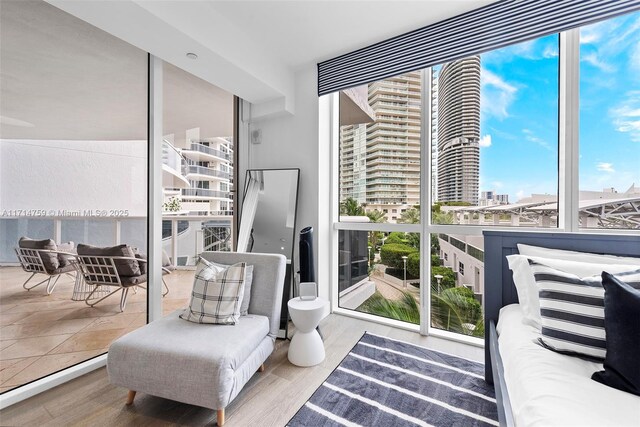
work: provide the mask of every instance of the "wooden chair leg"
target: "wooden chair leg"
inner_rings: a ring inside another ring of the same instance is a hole
[[[265,367],[264,362],[263,365],[262,363],[258,369],[258,372],[263,372],[265,371]]]
[[[134,400],[136,393],[136,391],[130,390],[129,389],[126,403],[127,407],[128,406],[132,404]]]
[[[218,427],[222,427],[224,425],[225,419],[225,409],[218,409],[217,412],[217,423]]]

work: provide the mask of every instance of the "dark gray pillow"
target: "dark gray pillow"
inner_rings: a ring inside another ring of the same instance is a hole
[[[148,262],[139,262],[139,267],[142,274],[147,274],[148,270]],[[146,254],[136,253],[135,255],[136,259],[147,260],[147,256]]]
[[[57,246],[54,240],[50,239],[38,240],[34,240],[27,237],[20,237],[18,244],[19,248],[33,249],[57,250]],[[59,268],[60,265],[58,256],[54,253],[39,253],[46,270],[50,273]]]
[[[77,251],[79,256],[115,256],[135,258],[135,254],[133,249],[127,245],[123,244],[111,247],[99,247],[83,244],[78,244]],[[116,269],[119,275],[126,277],[137,276],[142,275],[139,264],[135,259],[131,260],[115,260]]]
[[[604,301],[605,327],[607,339],[607,352],[604,362],[604,370],[594,373],[591,378],[601,383],[614,388],[640,396],[640,368],[638,361],[640,354],[640,296],[640,290],[634,289],[634,285],[606,272],[602,272],[602,281],[605,291]]]
[[[66,243],[62,243],[57,246],[57,250],[63,252],[71,253],[75,253],[75,245],[73,241],[70,241]],[[70,264],[73,257],[61,254],[58,254],[59,264],[60,268],[65,267]]]

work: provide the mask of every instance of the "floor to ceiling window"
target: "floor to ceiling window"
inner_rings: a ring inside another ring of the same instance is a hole
[[[194,268],[202,251],[229,251],[233,249],[234,156],[235,146],[233,125],[234,109],[233,95],[166,62],[163,65],[163,173],[163,247],[165,264],[164,279],[168,287],[168,293],[163,299],[163,310],[165,314],[188,305],[193,281]]]
[[[340,124],[335,185],[338,189],[339,219],[335,224],[338,253],[336,277],[338,311],[362,312],[422,325],[422,332],[439,330],[475,337],[483,337],[484,252],[482,230],[500,228],[576,232],[589,228],[640,229],[640,146],[638,142],[638,81],[632,71],[636,68],[639,12],[566,33],[555,34],[339,92]],[[570,108],[569,95],[579,104],[580,124],[579,141],[563,136],[575,122],[563,122],[561,108]],[[562,92],[561,88],[577,84],[577,74],[561,73],[562,61],[580,61],[579,91]],[[579,52],[561,51],[561,42],[580,36]],[[579,184],[570,173],[572,164],[579,164]],[[579,157],[565,155],[579,142]],[[358,104],[363,111],[358,115],[350,112]],[[578,222],[568,221],[576,211]]]
[[[339,307],[416,324],[420,324],[420,146],[422,81],[421,72],[411,72],[340,93],[339,196],[339,220],[343,228],[338,233]]]
[[[78,252],[99,250],[95,247],[116,247],[120,254],[143,257],[147,251],[147,53],[136,48],[42,1],[2,1],[0,19],[0,354],[0,391],[5,392],[104,353],[111,342],[120,336],[145,324],[147,320],[147,292],[141,288],[129,293],[121,312],[122,289],[117,286],[99,286],[83,278]],[[141,279],[144,261],[132,259],[130,275]],[[98,301],[115,290],[115,294]]]
[[[640,77],[640,12],[580,28],[580,106],[579,221],[582,228],[636,229],[640,227],[638,212],[640,208]]]

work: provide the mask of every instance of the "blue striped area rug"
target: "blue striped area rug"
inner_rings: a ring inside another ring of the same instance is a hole
[[[499,426],[494,388],[484,381],[484,365],[479,363],[424,348],[416,345],[366,333],[335,370],[288,423],[288,427],[338,426]]]

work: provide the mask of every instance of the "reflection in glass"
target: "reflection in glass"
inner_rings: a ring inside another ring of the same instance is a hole
[[[79,260],[73,253],[80,245],[114,246],[119,243],[136,249],[142,257],[146,251],[147,172],[147,54],[43,1],[3,1],[0,17],[0,160],[0,309],[3,315],[0,388],[5,392],[55,372],[105,353],[113,340],[145,324],[147,315],[147,292],[142,288],[130,293],[125,312],[120,312],[118,296],[113,296],[90,308],[84,300],[96,289],[95,295],[108,295],[108,290],[91,285],[79,271]]]
[[[375,214],[390,223],[404,222],[401,214],[420,205],[420,168],[421,94],[422,82],[420,71],[415,71],[344,91],[340,95],[340,185],[341,221],[358,221],[353,217]]]
[[[388,233],[376,231],[340,230],[338,234],[339,238],[338,268],[339,292],[339,303],[340,307],[415,324],[420,324],[420,234],[396,232]]]

